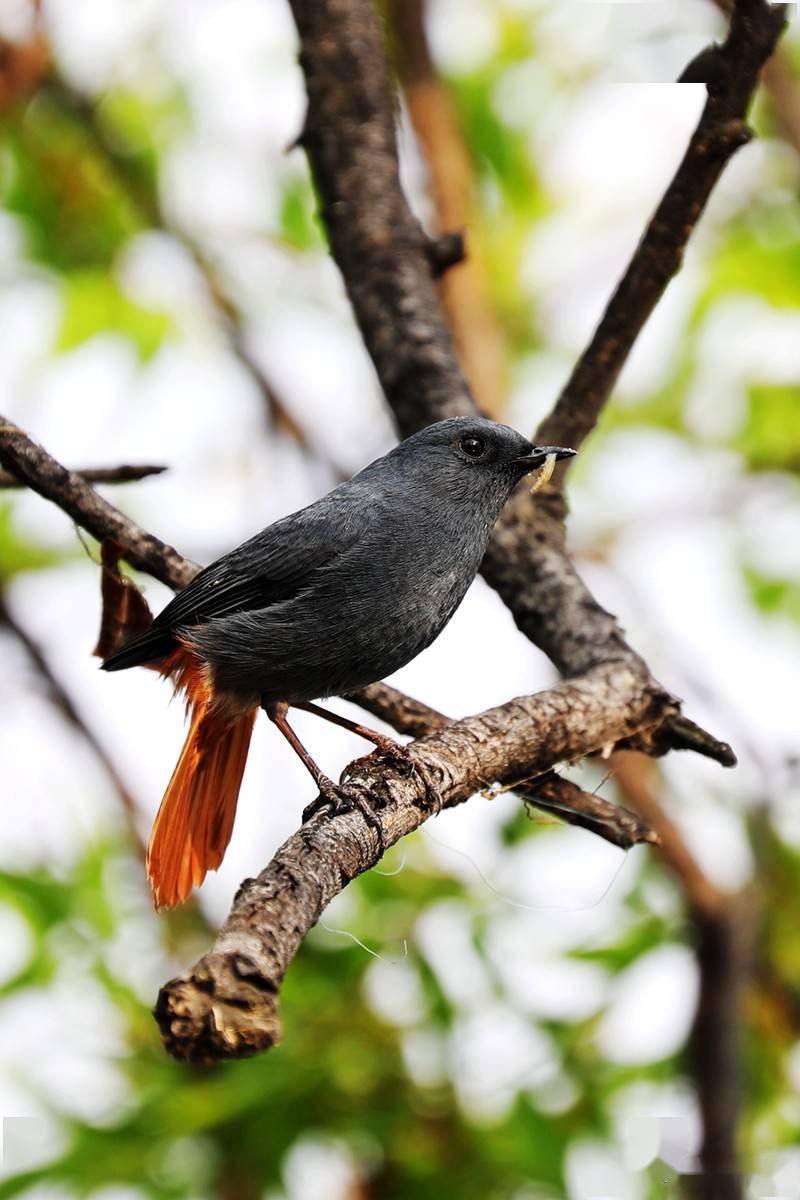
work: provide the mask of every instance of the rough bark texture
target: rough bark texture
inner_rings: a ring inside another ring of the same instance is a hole
[[[532,779],[515,781],[513,791],[528,803],[553,814],[570,824],[587,829],[615,845],[626,850],[639,843],[659,844],[659,836],[645,821],[627,809],[611,803],[595,793],[589,793],[551,770]],[[450,718],[384,683],[376,683],[346,697],[392,726],[396,731],[419,738],[452,723]],[[647,731],[639,736],[649,736]]]
[[[155,1013],[168,1049],[176,1057],[201,1062],[256,1053],[275,1044],[281,1034],[276,996],[285,972],[303,938],[329,903],[352,878],[378,863],[384,849],[414,830],[431,814],[430,800],[419,774],[403,774],[382,764],[376,754],[348,769],[348,784],[382,806],[378,811],[383,844],[360,812],[315,818],[286,841],[260,876],[244,882],[213,948],[189,971],[161,989]],[[579,680],[563,682],[535,696],[522,697],[484,713],[455,722],[411,744],[411,757],[436,784],[443,806],[453,806],[465,800],[489,780],[511,781],[548,771],[557,761],[569,761],[639,728],[658,723],[669,701],[642,682],[623,665],[608,665]]]

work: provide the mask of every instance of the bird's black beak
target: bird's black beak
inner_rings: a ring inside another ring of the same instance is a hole
[[[557,461],[575,456],[578,451],[568,448],[549,446],[544,447],[535,447],[531,454],[521,456],[513,460],[518,464],[525,467],[529,471],[541,466],[550,455],[554,455]]]

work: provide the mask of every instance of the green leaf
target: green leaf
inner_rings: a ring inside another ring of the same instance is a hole
[[[68,274],[61,283],[64,305],[62,321],[56,340],[56,350],[63,351],[72,349],[100,333],[111,331],[124,335],[133,342],[142,360],[147,360],[156,352],[172,324],[168,314],[143,307],[128,297],[109,274],[100,270],[85,270]]]
[[[14,526],[14,507],[12,502],[0,503],[0,584],[4,583],[17,574],[25,571],[49,568],[66,560],[67,556],[61,550],[41,545],[19,535]]]
[[[784,616],[800,623],[800,580],[796,580],[767,576],[751,566],[745,565],[743,569],[743,576],[752,600],[761,611],[771,616]]]
[[[308,180],[304,178],[291,178],[284,188],[280,213],[280,225],[282,237],[287,244],[298,250],[304,251],[317,250],[325,244],[315,211],[315,198],[313,190]]]
[[[743,427],[734,440],[734,447],[742,453],[750,466],[759,469],[770,468],[800,470],[800,386],[757,384],[748,390],[748,411]]]

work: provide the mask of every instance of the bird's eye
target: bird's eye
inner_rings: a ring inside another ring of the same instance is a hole
[[[486,442],[482,438],[475,436],[466,436],[460,440],[459,447],[462,452],[469,457],[475,459],[482,457],[486,450]]]

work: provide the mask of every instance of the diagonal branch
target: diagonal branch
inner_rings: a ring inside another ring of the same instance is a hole
[[[81,475],[64,467],[10,420],[0,415],[0,463],[23,484],[55,503],[80,526],[100,541],[110,538],[124,546],[126,559],[133,566],[146,572],[173,589],[178,589],[187,585],[199,569],[175,550],[138,526],[96,492]]]
[[[516,781],[511,789],[527,803],[561,818],[567,823],[584,828],[625,850],[639,843],[659,844],[660,837],[650,825],[628,809],[611,803],[595,793],[589,793],[551,770],[532,779]],[[417,738],[450,725],[453,721],[436,710],[384,683],[375,683],[345,697],[391,725],[397,731]]]
[[[786,23],[786,6],[761,0],[739,0],[734,6],[728,36],[723,44],[706,49],[684,70],[680,81],[706,84],[707,100],[682,161],[669,184],[634,253],[587,348],[581,356],[549,416],[542,422],[536,436],[543,444],[554,438],[577,449],[594,427],[637,338],[673,276],[680,268],[688,241],[716,183],[733,154],[753,137],[744,120],[763,65],[767,62]]]
[[[558,761],[571,760],[622,736],[625,729],[647,727],[663,717],[665,697],[644,688],[624,665],[607,665],[578,680],[563,681],[543,693],[520,698],[476,716],[457,721],[409,745],[410,758],[421,770],[410,775],[384,765],[377,754],[348,767],[348,785],[383,805],[378,812],[381,839],[359,811],[311,820],[285,843],[260,875],[243,883],[213,948],[191,969],[162,988],[155,1013],[168,1049],[176,1058],[206,1061],[257,1053],[275,1044],[281,1036],[276,997],[286,970],[302,940],[330,902],[352,878],[376,865],[385,849],[421,825],[432,814],[422,775],[434,779],[444,807],[460,804],[491,778],[509,782],[548,771]]]

